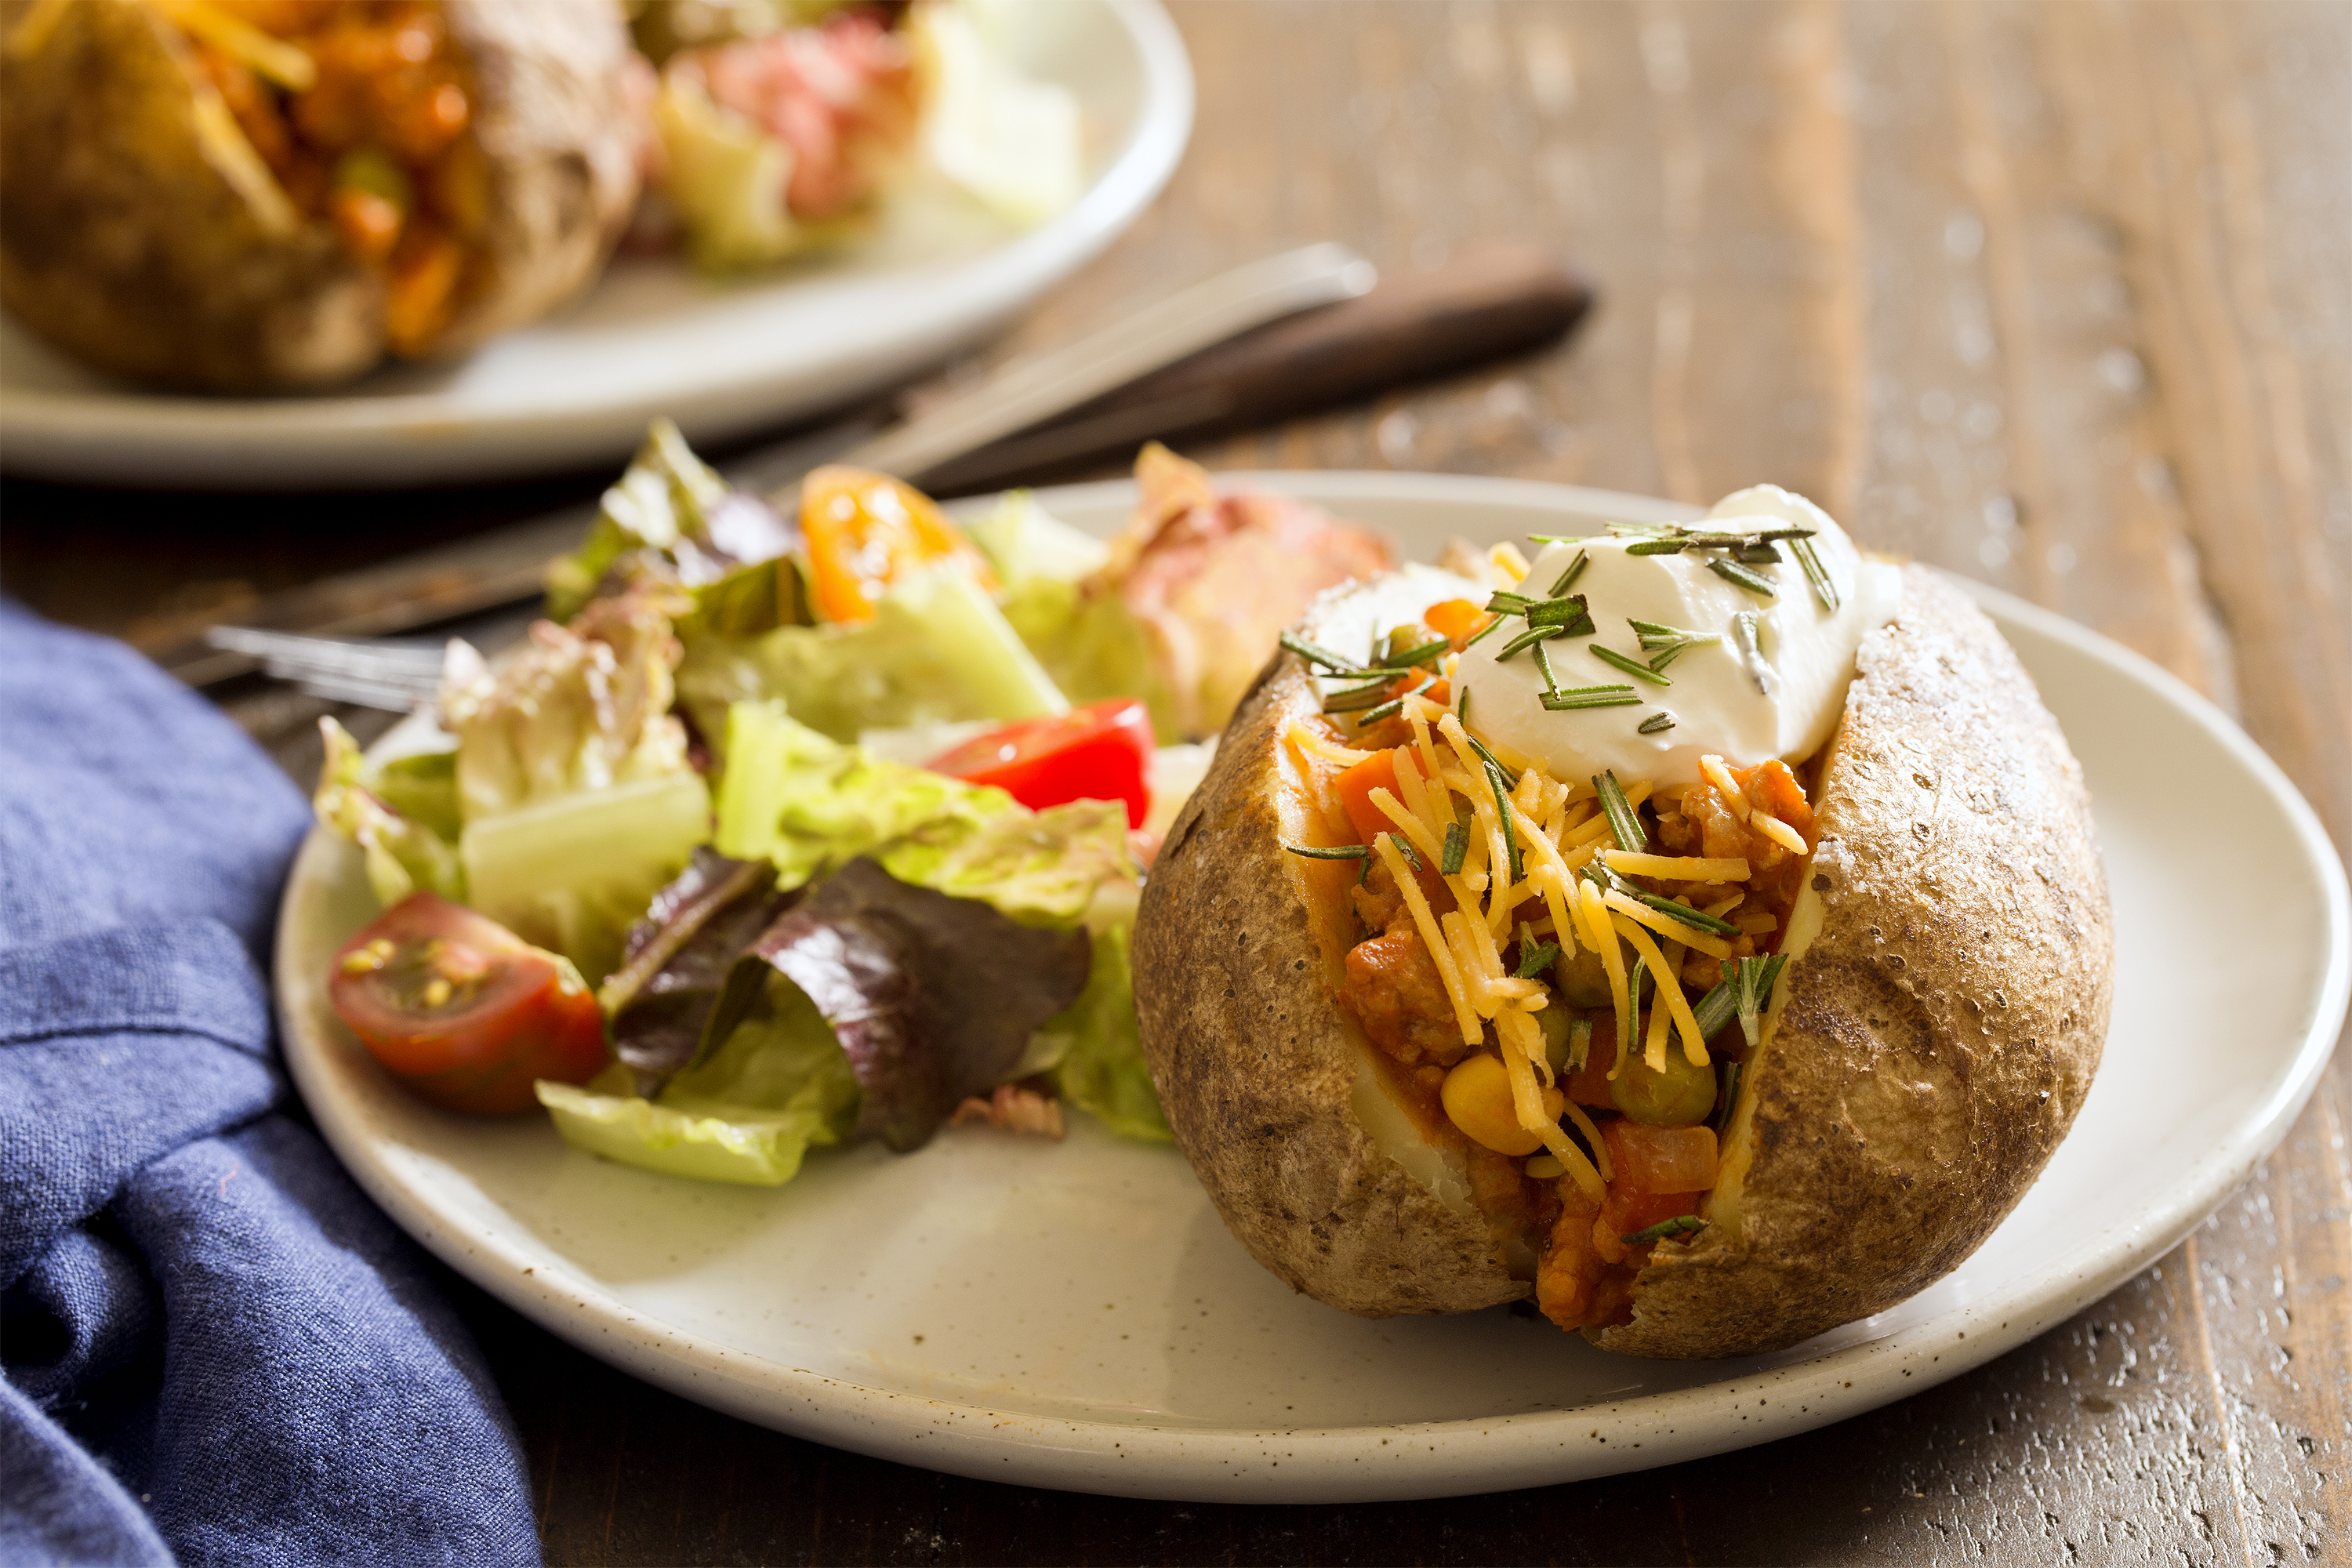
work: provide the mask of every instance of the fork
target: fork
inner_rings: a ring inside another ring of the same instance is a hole
[[[267,676],[285,681],[313,696],[403,713],[432,699],[438,689],[445,656],[442,647],[383,641],[360,641],[221,625],[205,633],[211,647],[257,659]]]

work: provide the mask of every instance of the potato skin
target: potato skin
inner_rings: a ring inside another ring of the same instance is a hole
[[[326,222],[269,222],[209,160],[198,131],[199,93],[187,45],[152,9],[130,0],[89,0],[70,5],[30,58],[0,50],[0,305],[49,343],[107,373],[158,387],[230,392],[309,389],[350,380],[385,356],[382,281],[350,257]],[[635,200],[636,179],[620,81],[628,39],[616,5],[565,0],[449,0],[446,16],[476,76],[474,127],[488,168],[492,282],[463,310],[436,350],[455,351],[542,313],[593,279]],[[29,11],[28,0],[0,5],[0,37]]]
[[[1963,1261],[2022,1198],[2079,1111],[2100,1058],[2113,1004],[2113,921],[2081,769],[2012,651],[1979,609],[1927,568],[1908,566],[1896,621],[1866,638],[1816,797],[1821,840],[1810,878],[1823,913],[1819,936],[1789,967],[1780,1015],[1724,1152],[1727,1173],[1706,1211],[1718,1223],[1685,1242],[1661,1244],[1636,1282],[1633,1322],[1591,1335],[1602,1347],[1652,1356],[1692,1357],[1772,1351],[1901,1302]]]
[[[2112,926],[2081,773],[2013,653],[1975,605],[1929,571],[1906,567],[1896,618],[1869,637],[1815,797],[1823,838],[1812,869],[1823,915],[1819,936],[1789,968],[1778,1030],[1750,1071],[1706,1232],[1658,1247],[1636,1282],[1632,1322],[1587,1335],[1608,1350],[1696,1359],[1777,1349],[1898,1302],[1957,1266],[2016,1204],[2072,1121],[2096,1067],[2112,999]],[[1462,1310],[1528,1294],[1477,1217],[1450,1209],[1373,1143],[1349,1098],[1370,1047],[1336,998],[1335,933],[1313,928],[1304,862],[1279,847],[1306,808],[1282,759],[1281,729],[1318,702],[1302,663],[1279,653],[1235,716],[1207,781],[1173,826],[1145,891],[1134,944],[1136,994],[1145,1051],[1177,1139],[1235,1235],[1275,1273],[1317,1299],[1362,1315]]]
[[[1349,933],[1316,928],[1307,879],[1337,871],[1342,887],[1355,868],[1290,856],[1281,843],[1310,840],[1311,803],[1281,735],[1291,718],[1319,711],[1320,699],[1303,662],[1280,651],[1239,704],[1205,780],[1171,825],[1143,891],[1131,957],[1141,1041],[1172,1132],[1234,1236],[1272,1272],[1317,1300],[1364,1316],[1465,1311],[1528,1295],[1479,1214],[1446,1204],[1376,1145],[1350,1107],[1358,1077],[1378,1056],[1351,1016],[1334,1003]],[[1334,609],[1358,590],[1327,593],[1304,620],[1307,637],[1324,637]]]

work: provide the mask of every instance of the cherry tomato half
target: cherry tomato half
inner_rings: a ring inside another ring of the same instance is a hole
[[[1155,753],[1155,739],[1146,703],[1138,699],[1113,699],[1055,715],[1013,722],[959,745],[927,764],[932,771],[1003,789],[1032,810],[1081,799],[1125,802],[1129,828],[1139,826],[1149,809],[1148,769]]]
[[[829,622],[856,622],[873,618],[876,604],[898,574],[919,564],[952,564],[968,571],[992,590],[997,585],[985,558],[932,500],[900,481],[872,470],[829,465],[813,471],[803,480],[801,522],[811,568],[812,592],[817,614]]]
[[[354,936],[335,957],[329,993],[337,1013],[387,1069],[425,1098],[452,1110],[480,1114],[517,1112],[533,1105],[532,1080],[544,1078],[578,1084],[593,1076],[608,1060],[603,1017],[594,996],[568,960],[529,945],[499,924],[426,891],[403,899]]]

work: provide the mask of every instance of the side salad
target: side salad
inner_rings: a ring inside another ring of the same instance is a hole
[[[1208,746],[1286,626],[1323,589],[1387,568],[1381,539],[1286,497],[1218,494],[1202,468],[1154,445],[1138,458],[1139,510],[1110,542],[1078,532],[1017,491],[963,529],[927,496],[883,474],[835,467],[809,475],[792,515],[729,485],[659,421],[576,552],[551,569],[546,618],[497,660],[452,642],[430,731],[414,746],[370,757],[330,718],[316,807],[320,823],[358,847],[383,913],[340,951],[330,984],[336,1010],[385,1067],[417,1093],[455,1110],[499,1114],[542,1107],[569,1142],[602,1156],[686,1177],[770,1185],[792,1179],[810,1150],[867,1137],[906,1152],[955,1121],[1058,1136],[1066,1106],[1135,1139],[1169,1137],[1139,1047],[1129,977],[1129,931],[1158,837],[1207,764]]]

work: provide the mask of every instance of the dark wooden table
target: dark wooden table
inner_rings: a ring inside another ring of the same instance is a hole
[[[1049,342],[1140,295],[1286,244],[1335,237],[1406,269],[1484,238],[1538,238],[1575,255],[1604,289],[1601,310],[1571,348],[1199,452],[1214,466],[1432,468],[1569,480],[1702,500],[1764,478],[1819,498],[1863,540],[1998,583],[2131,644],[2230,709],[2352,845],[2352,8],[2340,5],[1179,5],[1202,89],[1194,146],[1169,194],[1114,250],[1004,345]],[[1219,1508],[1086,1499],[955,1479],[824,1449],[713,1415],[605,1369],[453,1281],[496,1365],[530,1457],[549,1557],[554,1562],[2163,1562],[2244,1564],[2346,1559],[2352,1538],[2352,1183],[2347,1069],[2339,1060],[2284,1145],[2192,1239],[2094,1309],[1979,1371],[1811,1436],[1643,1475],[1486,1499],[1342,1508]],[[60,618],[153,636],[305,575],[467,529],[593,484],[582,479],[421,497],[189,500],[9,484],[0,562],[8,591]],[[313,703],[278,693],[236,707],[299,769]],[[2185,881],[2199,853],[2226,852],[2227,802],[2183,801]]]

